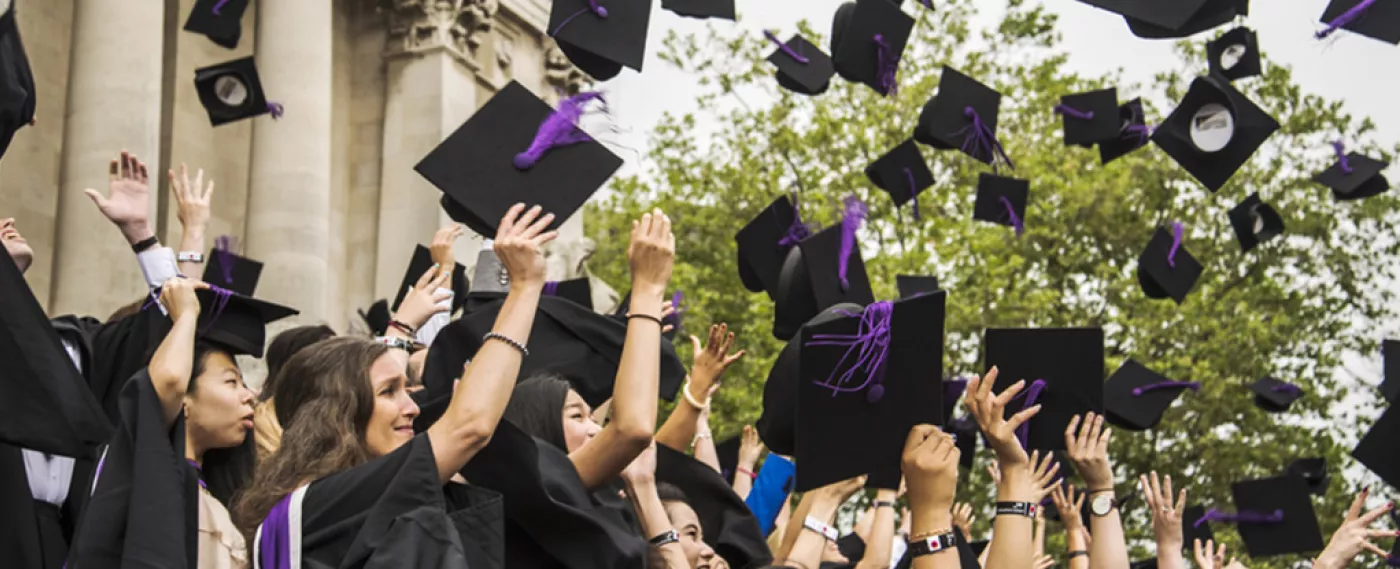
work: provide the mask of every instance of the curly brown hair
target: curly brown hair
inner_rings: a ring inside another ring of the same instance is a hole
[[[374,362],[389,351],[385,345],[354,337],[336,337],[319,342],[299,351],[280,369],[272,397],[276,402],[276,417],[284,429],[279,449],[259,465],[253,481],[239,497],[232,508],[233,518],[251,548],[256,530],[276,503],[302,485],[369,461],[374,456],[365,441],[365,431],[375,405],[369,371]]]

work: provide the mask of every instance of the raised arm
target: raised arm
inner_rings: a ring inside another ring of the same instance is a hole
[[[741,444],[733,480],[732,488],[740,498],[746,500],[752,492],[757,476],[756,465],[765,448],[755,428],[751,425],[745,425],[741,440]]]
[[[1357,556],[1366,550],[1378,556],[1382,559],[1372,566],[1378,566],[1388,558],[1388,552],[1371,542],[1371,539],[1395,536],[1400,537],[1400,532],[1396,528],[1382,529],[1371,529],[1372,525],[1385,514],[1395,509],[1395,502],[1389,502],[1368,512],[1363,513],[1364,504],[1369,492],[1369,488],[1362,490],[1356,497],[1347,512],[1342,524],[1332,536],[1327,546],[1313,563],[1313,569],[1340,569],[1350,566]]]
[[[918,544],[952,533],[953,523],[951,510],[955,502],[960,453],[952,436],[931,425],[921,424],[913,427],[907,436],[902,457],[902,469],[908,484],[908,495],[913,517],[909,544],[914,548],[911,569],[958,569],[961,565],[959,551],[955,544],[935,540],[939,546],[921,552]],[[1006,565],[1003,567],[1030,567],[1026,565]]]
[[[656,460],[655,444],[653,442],[620,474],[627,488],[626,494],[638,519],[644,537],[651,540],[675,529],[674,525],[670,519],[659,496],[655,480]],[[679,542],[672,542],[659,547],[649,544],[654,555],[659,556],[667,569],[690,569],[687,557]]]
[[[205,251],[205,236],[211,216],[211,200],[215,185],[212,179],[205,183],[204,171],[199,169],[193,182],[189,178],[187,166],[182,162],[178,178],[173,168],[168,171],[170,186],[178,207],[177,216],[182,228],[182,233],[179,248],[180,255],[178,267],[181,274],[192,277],[202,274],[204,265],[207,260],[193,260],[203,258]]]
[[[895,532],[895,511],[894,504],[898,497],[897,490],[881,489],[876,492],[873,510],[872,521],[866,533],[861,536],[866,545],[864,554],[857,564],[855,569],[887,569],[891,567],[892,545]],[[956,469],[956,458],[953,463]]]
[[[182,408],[183,400],[191,378],[200,305],[195,290],[209,288],[206,283],[177,277],[169,280],[163,286],[160,300],[168,311],[172,321],[172,327],[156,350],[148,366],[148,372],[153,386],[162,407],[166,428],[173,425]]]
[[[1093,538],[1090,548],[1090,569],[1128,569],[1130,563],[1119,511],[1114,500],[1114,476],[1108,456],[1108,446],[1112,431],[1104,427],[1104,417],[1090,412],[1084,419],[1082,425],[1078,415],[1072,419],[1066,431],[1067,454],[1088,487],[1088,499],[1093,513],[1095,500],[1109,505],[1106,515],[1090,515],[1090,532]]]
[[[1004,408],[1027,385],[1023,379],[997,395],[991,391],[999,370],[994,366],[986,375],[969,381],[965,404],[995,452],[1000,473],[997,491],[998,502],[1036,503],[1037,488],[1029,457],[1015,435],[1016,429],[1040,411],[1040,405],[1036,405],[1015,414],[1009,419],[1004,418]],[[993,521],[994,538],[988,548],[987,564],[991,567],[1031,567],[1033,563],[1033,519],[1027,515],[999,514]]]
[[[708,406],[696,417],[696,433],[692,447],[692,452],[695,459],[717,472],[722,472],[712,432],[709,425],[710,410]]]
[[[1057,484],[1053,491],[1052,496],[1066,534],[1067,560],[1068,569],[1089,569],[1089,554],[1081,514],[1082,509],[1086,495],[1082,491],[1076,494],[1074,485],[1063,486]]]
[[[104,217],[116,226],[133,249],[150,289],[157,288],[178,272],[173,252],[159,244],[149,220],[150,212],[150,200],[148,167],[135,156],[123,150],[120,156],[109,163],[109,184],[107,196],[94,189],[86,189],[85,194],[92,200]]]
[[[633,279],[631,301],[624,346],[614,387],[611,421],[589,442],[569,455],[585,487],[594,489],[614,478],[651,444],[656,422],[660,369],[660,356],[662,297],[671,276],[675,246],[670,219],[658,209],[634,222],[628,254]]]
[[[1186,489],[1181,489],[1178,497],[1173,503],[1171,477],[1160,478],[1154,470],[1149,477],[1143,474],[1140,478],[1141,489],[1151,513],[1153,529],[1157,548],[1158,569],[1186,569],[1183,552],[1184,541],[1182,525],[1183,510],[1186,502]]]
[[[450,309],[450,302],[444,305],[444,300],[450,301],[451,292],[441,287],[450,280],[452,274],[449,268],[446,272],[436,263],[425,272],[405,296],[398,309],[392,316],[392,321],[401,323],[413,330],[418,331],[429,321]],[[415,336],[396,326],[389,326],[385,332],[385,338],[397,338],[403,342],[390,345],[396,347],[415,343]],[[407,350],[397,349],[390,353],[407,370],[411,356]]]
[[[804,495],[792,521],[787,530],[791,543],[786,550],[775,555],[775,566],[787,566],[808,569],[817,569],[820,565],[823,552],[827,545],[828,537],[813,527],[829,527],[841,505],[865,485],[865,476],[844,480],[808,492]]]
[[[545,263],[542,246],[557,237],[557,232],[545,230],[554,218],[554,214],[542,214],[538,205],[525,212],[525,204],[517,204],[509,210],[499,224],[493,248],[510,276],[510,289],[492,329],[455,387],[447,411],[427,432],[433,448],[441,481],[445,483],[488,443],[500,420],[515,385],[534,319],[544,281]]]
[[[462,225],[454,223],[439,229],[435,234],[429,248],[432,260],[442,273],[448,277],[435,288],[429,291],[438,302],[438,309],[423,323],[415,325],[416,329],[415,338],[418,343],[430,347],[437,336],[450,322],[455,293],[453,280],[456,267],[456,261],[453,249],[456,241],[466,231]]]
[[[729,354],[735,335],[728,331],[725,323],[710,326],[708,337],[703,346],[695,335],[690,336],[693,347],[693,362],[689,381],[682,389],[683,403],[677,405],[655,436],[658,442],[683,453],[696,435],[697,419],[700,413],[709,408],[711,394],[719,384],[719,380],[725,370],[744,355],[745,351]]]

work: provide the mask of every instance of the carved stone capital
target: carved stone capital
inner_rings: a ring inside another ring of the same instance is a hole
[[[496,15],[500,9],[499,0],[379,0],[379,8],[387,14],[389,37],[387,47],[388,55],[392,56],[417,53],[434,49],[447,49],[474,65],[477,49],[492,29]]]
[[[575,95],[588,86],[592,81],[590,77],[576,67],[572,63],[558,46],[551,41],[547,47],[544,59],[545,67],[544,77],[548,86],[563,93],[567,96]]]

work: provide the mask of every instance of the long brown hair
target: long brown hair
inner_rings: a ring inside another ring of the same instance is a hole
[[[278,420],[284,427],[280,448],[259,465],[252,484],[243,493],[233,507],[234,519],[251,546],[256,529],[277,502],[304,484],[369,461],[373,456],[365,441],[365,431],[375,405],[369,371],[374,362],[388,351],[388,347],[367,340],[350,337],[336,337],[319,342],[296,353],[281,369],[272,395]]]

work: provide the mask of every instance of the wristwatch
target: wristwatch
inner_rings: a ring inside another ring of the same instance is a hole
[[[659,547],[679,542],[679,535],[676,529],[671,529],[650,539],[649,544],[655,547]]]
[[[1090,498],[1090,514],[1100,517],[1108,515],[1119,503],[1115,498],[1112,490],[1104,490],[1093,494]]]

